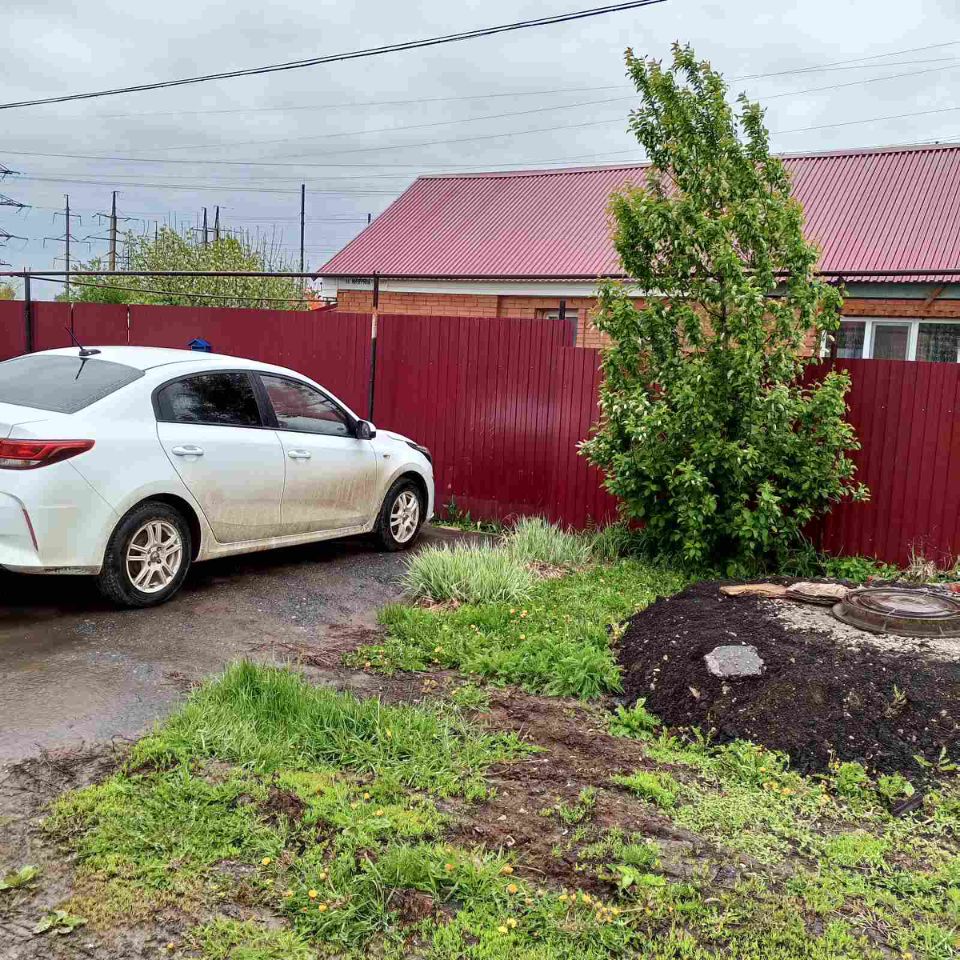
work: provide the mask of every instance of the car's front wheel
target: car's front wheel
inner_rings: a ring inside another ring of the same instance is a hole
[[[120,605],[130,607],[146,607],[159,604],[171,598],[180,588],[189,570],[192,554],[191,530],[182,514],[169,504],[157,501],[148,501],[134,508],[123,517],[113,532],[106,550],[103,567],[98,577],[98,587],[105,597]]]
[[[373,532],[376,541],[384,550],[395,551],[407,549],[416,541],[424,520],[424,507],[423,498],[419,489],[413,481],[401,478],[392,485],[383,503],[378,520]]]

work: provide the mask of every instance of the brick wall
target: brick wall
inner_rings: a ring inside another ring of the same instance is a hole
[[[559,298],[553,297],[395,292],[380,292],[380,313],[475,317],[503,317],[534,320],[542,310],[556,310],[559,306]],[[847,299],[843,311],[844,316],[909,317],[960,319],[960,300],[885,299]],[[596,307],[595,298],[565,298],[567,310],[578,310],[577,347],[602,348],[606,339],[593,325],[590,318]],[[371,291],[340,290],[338,294],[337,309],[347,312],[371,312],[373,300]],[[807,346],[812,354],[817,348],[812,331]]]

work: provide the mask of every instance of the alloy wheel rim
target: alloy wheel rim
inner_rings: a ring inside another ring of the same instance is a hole
[[[183,560],[183,543],[180,533],[173,524],[162,520],[150,520],[141,526],[130,540],[126,556],[126,569],[129,580],[136,589],[144,593],[156,593],[168,587],[175,579],[181,568]]]
[[[390,517],[390,529],[395,540],[399,543],[404,543],[410,540],[416,531],[419,522],[420,510],[419,498],[411,490],[405,490],[399,494],[392,506]]]

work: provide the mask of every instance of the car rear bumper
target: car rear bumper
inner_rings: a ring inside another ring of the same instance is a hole
[[[118,519],[117,514],[68,462],[33,470],[21,471],[0,471],[0,568],[23,573],[78,574],[98,573],[101,568],[107,541]]]

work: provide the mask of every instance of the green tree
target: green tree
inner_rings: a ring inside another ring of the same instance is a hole
[[[819,383],[803,386],[806,345],[822,332],[837,329],[842,301],[839,292],[816,277],[817,250],[803,239],[803,210],[791,196],[789,177],[781,161],[770,154],[761,108],[741,95],[736,112],[727,102],[724,79],[688,47],[674,45],[672,67],[626,53],[626,63],[641,100],[629,123],[651,162],[644,181],[612,196],[613,241],[630,282],[603,287],[597,324],[612,340],[602,360],[601,420],[584,453],[600,468],[627,516],[642,520],[655,547],[691,562],[740,566],[750,561],[770,562],[799,545],[805,525],[844,497],[865,498],[868,491],[853,481],[854,467],[848,454],[859,446],[845,417],[848,376],[831,372]],[[654,293],[639,308],[630,297],[638,290]]]
[[[100,278],[88,277],[72,281],[69,300],[94,302],[287,309],[306,309],[311,293],[302,291],[300,281],[292,278],[264,278],[124,276]],[[130,271],[167,270],[212,271],[291,271],[296,269],[262,247],[258,248],[240,238],[231,236],[204,245],[189,234],[164,227],[152,239],[128,233],[123,241],[125,269]],[[106,270],[109,266],[104,258],[96,257],[86,263],[77,264],[76,270]],[[66,300],[66,293],[57,298]]]
[[[9,283],[0,283],[0,301],[16,299],[16,289]]]

